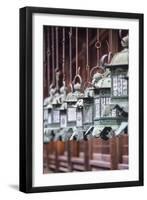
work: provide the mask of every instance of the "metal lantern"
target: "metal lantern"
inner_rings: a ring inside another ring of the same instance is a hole
[[[68,93],[66,100],[67,104],[67,126],[73,130],[73,133],[70,139],[81,139],[80,135],[83,135],[82,130],[83,122],[82,107],[82,103],[81,105],[77,105],[81,102],[77,99],[80,98],[84,95],[80,92],[81,86],[81,77],[78,75],[76,75],[74,81],[74,92],[72,92]],[[80,80],[80,84],[79,82],[75,83],[76,78],[79,78]]]
[[[52,102],[51,104],[53,96],[51,95],[55,92],[53,90],[55,89],[51,89],[50,92],[50,96],[45,99],[44,102],[44,143],[47,143],[53,139],[54,135],[51,131],[52,131],[51,127],[50,126],[52,122]]]
[[[82,92],[81,94],[82,79],[79,72],[80,72],[80,67],[78,67],[78,28],[76,28],[76,73],[74,78],[72,82],[72,45],[71,41],[72,33],[72,29],[71,27],[69,34],[69,47],[70,63],[70,82],[71,92],[67,94],[66,103],[67,101],[67,126],[72,130],[72,134],[70,138],[70,140],[75,139],[75,140],[79,140],[83,139],[83,132],[82,128],[83,124],[82,107],[83,106],[78,106],[79,100],[79,98],[83,96]]]
[[[90,81],[90,74],[89,57],[89,30],[87,27],[86,32],[86,69],[85,69],[87,74],[87,78],[84,87],[84,95],[81,99],[80,101],[82,101],[83,105],[83,110],[82,108],[83,114],[83,125],[84,139],[86,140],[91,138],[92,134],[91,135],[93,128],[93,120],[94,106],[93,104],[94,100],[93,95],[94,95],[92,87]]]
[[[66,100],[66,95],[67,89],[65,85],[65,83],[63,80],[63,85],[60,89],[60,95],[61,103],[62,103],[60,107],[60,127],[59,140],[63,141],[67,141],[70,138],[71,134],[69,135],[68,129],[67,126],[67,103],[65,102]]]
[[[61,103],[59,97],[60,96],[58,92],[59,91],[57,91],[53,100],[52,105],[53,106],[52,111],[52,127],[55,127],[53,126],[58,127],[56,126],[60,127],[60,109]]]
[[[47,137],[48,142],[53,140],[55,135],[55,133],[57,133],[60,127],[60,120],[59,109],[61,105],[59,100],[58,91],[57,93],[56,89],[52,88],[50,90],[50,96],[48,98],[48,103],[45,108],[47,111],[47,116],[46,125],[47,123],[45,130],[44,128],[45,137]]]
[[[94,101],[93,97],[89,96],[91,97],[84,97],[83,100],[84,108],[83,106],[84,119],[83,121],[85,129],[89,128],[89,126],[93,125],[93,115],[94,111],[93,102]]]
[[[118,127],[118,122],[116,118],[116,112],[114,108],[112,111],[111,106],[112,108],[111,101],[111,93],[110,95],[111,87],[111,79],[108,75],[108,77],[105,77],[100,80],[99,81],[97,86],[99,87],[96,89],[95,90],[96,95],[95,96],[95,118],[94,123],[95,121],[96,126],[94,129],[93,134],[99,137],[99,135],[102,139],[106,140],[113,136],[115,131]]]
[[[44,98],[43,112],[43,121],[44,129],[43,140],[44,144],[47,143],[48,143],[48,138],[46,134],[47,132],[47,126],[48,114],[47,105],[46,107],[48,100],[48,98],[46,98],[45,100]]]
[[[84,134],[84,139],[86,140],[90,138],[91,138],[91,131],[93,128],[93,116],[94,110],[93,101],[93,97],[91,93],[91,88],[86,88],[85,93],[84,91],[84,96],[80,98],[79,99],[77,103],[77,115],[79,116],[79,120],[81,117],[81,123],[79,123],[79,125],[81,128]],[[77,117],[77,122],[79,121]]]
[[[110,69],[111,73],[111,105],[112,103],[114,110],[115,108],[117,113],[116,117],[119,122],[120,126],[118,130],[116,131],[116,135],[121,135],[119,134],[126,132],[123,130],[127,129],[128,123],[128,65],[129,61],[128,48],[128,35],[123,38],[121,38],[121,45],[122,43],[123,50],[115,54],[114,55],[110,63],[110,64],[105,65],[105,67]]]

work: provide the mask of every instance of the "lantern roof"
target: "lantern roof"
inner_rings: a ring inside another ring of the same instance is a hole
[[[52,108],[51,97],[50,96],[44,99],[44,105],[43,103],[44,109],[51,109]]]
[[[73,92],[68,93],[66,97],[66,102],[77,102],[78,98],[83,97],[84,97],[84,94],[79,91],[81,87],[82,86],[78,83],[77,82],[74,86],[75,91]]]
[[[43,106],[46,107],[49,101],[49,97],[47,97],[44,99]]]
[[[103,77],[105,78],[100,79],[97,84],[97,88],[111,88],[111,78],[109,77]]]
[[[45,107],[48,109],[52,109],[53,107],[51,103],[50,103]]]
[[[126,48],[120,52],[115,54],[112,59],[109,65],[111,66],[112,65],[128,65],[129,61],[129,52],[127,48]]]
[[[58,91],[57,90],[53,98],[52,103],[53,105],[60,104],[61,104],[61,102],[60,95]]]

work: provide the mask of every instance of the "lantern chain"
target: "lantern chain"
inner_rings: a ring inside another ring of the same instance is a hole
[[[63,44],[62,49],[63,47],[62,52],[62,66],[63,78],[64,81],[65,77],[65,28],[63,28],[62,32],[63,36],[62,34],[63,37],[62,42]]]
[[[78,28],[76,26],[76,74],[78,74]]]
[[[59,74],[60,76],[59,67],[59,51],[58,38],[58,27],[56,27],[56,67],[55,71],[56,75],[56,88],[58,92],[59,86]]]
[[[50,29],[48,29],[47,36],[47,45],[48,43],[47,51],[47,78],[48,88],[50,84],[50,57],[51,53],[50,46]]]
[[[52,27],[51,30],[51,44],[52,58],[52,82],[50,86],[50,88],[55,85],[55,76],[54,72],[55,66],[54,53],[54,27]]]
[[[70,84],[72,81],[72,27],[70,27],[69,36],[69,56],[70,70],[70,75],[69,80],[70,78]]]

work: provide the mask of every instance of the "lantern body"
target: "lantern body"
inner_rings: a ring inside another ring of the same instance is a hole
[[[44,124],[44,128],[47,127],[48,121],[48,109],[45,107],[44,106],[43,113],[43,118]]]
[[[92,97],[87,97],[83,98],[83,126],[85,132],[90,126],[93,126],[94,112],[94,98]]]
[[[60,128],[60,106],[62,105],[58,104],[53,104],[52,115],[52,124],[50,126],[53,128]]]
[[[101,79],[100,79],[97,85],[97,88],[94,88],[94,126],[93,135],[96,137],[100,137],[106,140],[107,138],[108,140],[110,136],[109,135],[111,129],[111,134],[117,129],[120,122],[119,123],[117,117],[116,119],[116,114],[115,110],[111,109],[112,108],[111,99],[111,78],[109,77],[105,77]]]
[[[67,123],[68,127],[75,127],[76,125],[76,105],[75,107],[76,103],[77,102],[68,102],[67,105]]]
[[[77,106],[76,113],[76,127],[79,128],[83,128],[83,108],[81,107],[82,108],[78,107]]]
[[[48,115],[47,120],[47,124],[49,127],[52,123],[52,108],[48,108]]]
[[[67,111],[65,108],[64,110],[60,110],[60,127],[62,128],[66,128],[67,126]]]

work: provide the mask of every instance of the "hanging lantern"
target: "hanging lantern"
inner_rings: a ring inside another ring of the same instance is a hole
[[[82,138],[78,136],[84,133],[80,132],[82,131],[83,121],[82,111],[83,107],[82,102],[79,100],[78,99],[82,97],[83,97],[83,95],[80,91],[81,87],[81,84],[77,82],[77,83],[74,84],[74,92],[72,92],[68,93],[66,100],[67,104],[67,125],[68,127],[73,129],[73,133],[71,139],[74,138],[74,139],[78,138],[80,139]],[[80,76],[76,76],[74,80],[76,80],[77,77],[80,77],[81,80],[81,78]]]
[[[51,88],[50,91],[51,93],[52,91],[52,101],[50,103],[51,105],[49,106],[53,108],[50,108],[51,118],[51,120],[50,121],[48,117],[48,121],[52,123],[49,124],[49,129],[54,132],[54,137],[55,141],[57,139],[58,133],[60,129],[60,109],[61,103],[59,91],[59,78],[60,74],[59,69],[59,59],[58,38],[58,27],[56,27],[56,68],[54,68],[54,57],[52,57],[53,67],[53,84],[51,85],[55,86],[55,88]],[[52,56],[54,56],[54,30],[52,33]]]
[[[76,27],[76,74],[72,82],[72,41],[71,43],[72,35],[72,28],[70,28],[69,37],[69,54],[70,62],[69,69],[70,67],[69,73],[70,71],[69,78],[70,83],[69,84],[70,88],[70,92],[67,94],[65,102],[67,106],[67,111],[66,109],[67,115],[67,124],[66,135],[67,133],[69,137],[70,135],[70,140],[75,139],[75,135],[77,135],[75,131],[76,129],[77,131],[76,126],[78,127],[82,126],[82,119],[79,110],[77,107],[78,98],[82,96],[81,89],[82,80],[80,75],[79,72],[80,68],[78,68],[78,30]]]
[[[51,30],[51,35],[52,41],[51,43],[52,47],[51,45],[52,59],[52,63],[51,67],[52,69],[52,82],[49,87],[49,95],[46,99],[45,97],[44,104],[44,120],[45,118],[44,125],[44,141],[47,142],[52,141],[54,137],[54,133],[52,129],[52,114],[53,110],[52,110],[53,108],[52,103],[56,89],[55,91],[55,88],[53,88],[55,85],[55,73],[54,52],[54,27],[52,27]]]
[[[106,140],[112,137],[113,136],[115,131],[118,127],[118,122],[116,119],[116,111],[111,109],[112,105],[111,104],[111,79],[108,75],[108,77],[104,77],[100,80],[99,81],[97,85],[98,88],[95,88],[95,115],[94,124],[96,125],[93,131],[93,135],[97,136],[95,137],[100,137],[105,140]]]
[[[82,126],[84,134],[84,140],[90,139],[92,135],[93,125],[93,119],[94,107],[93,103],[94,101],[93,94],[94,96],[92,85],[91,87],[90,80],[90,74],[89,57],[89,44],[88,31],[88,27],[86,30],[86,65],[87,79],[84,85],[84,96],[80,98],[79,99],[79,107],[78,105],[80,112],[81,110],[82,122]]]
[[[120,30],[121,43],[123,50],[115,54],[114,55],[110,63],[105,65],[106,68],[110,69],[111,73],[111,80],[112,84],[111,93],[111,102],[114,106],[112,108],[117,110],[117,115],[116,117],[119,122],[120,126],[118,130],[116,131],[116,135],[119,135],[125,132],[124,130],[127,128],[128,124],[128,66],[129,62],[128,47],[128,35],[122,38],[121,33],[121,31]]]
[[[109,109],[111,102],[111,83],[110,72],[108,69],[104,70],[104,68],[102,66],[102,59],[107,56],[102,56],[101,61],[101,66],[96,66],[92,68],[90,76],[91,75],[92,77],[92,71],[93,73],[95,69],[96,71],[97,72],[93,75],[92,82],[93,87],[92,89],[94,93],[94,102],[93,107],[94,105],[94,110],[93,117],[94,121],[93,126],[93,130],[91,127],[92,133],[92,135],[95,137],[100,137],[105,140],[106,140],[114,135],[114,132],[118,126],[116,121],[112,120],[112,114],[113,116],[115,115],[115,111],[114,110],[111,112],[108,110],[106,109]],[[103,68],[103,73],[98,72],[101,71],[102,71]]]

